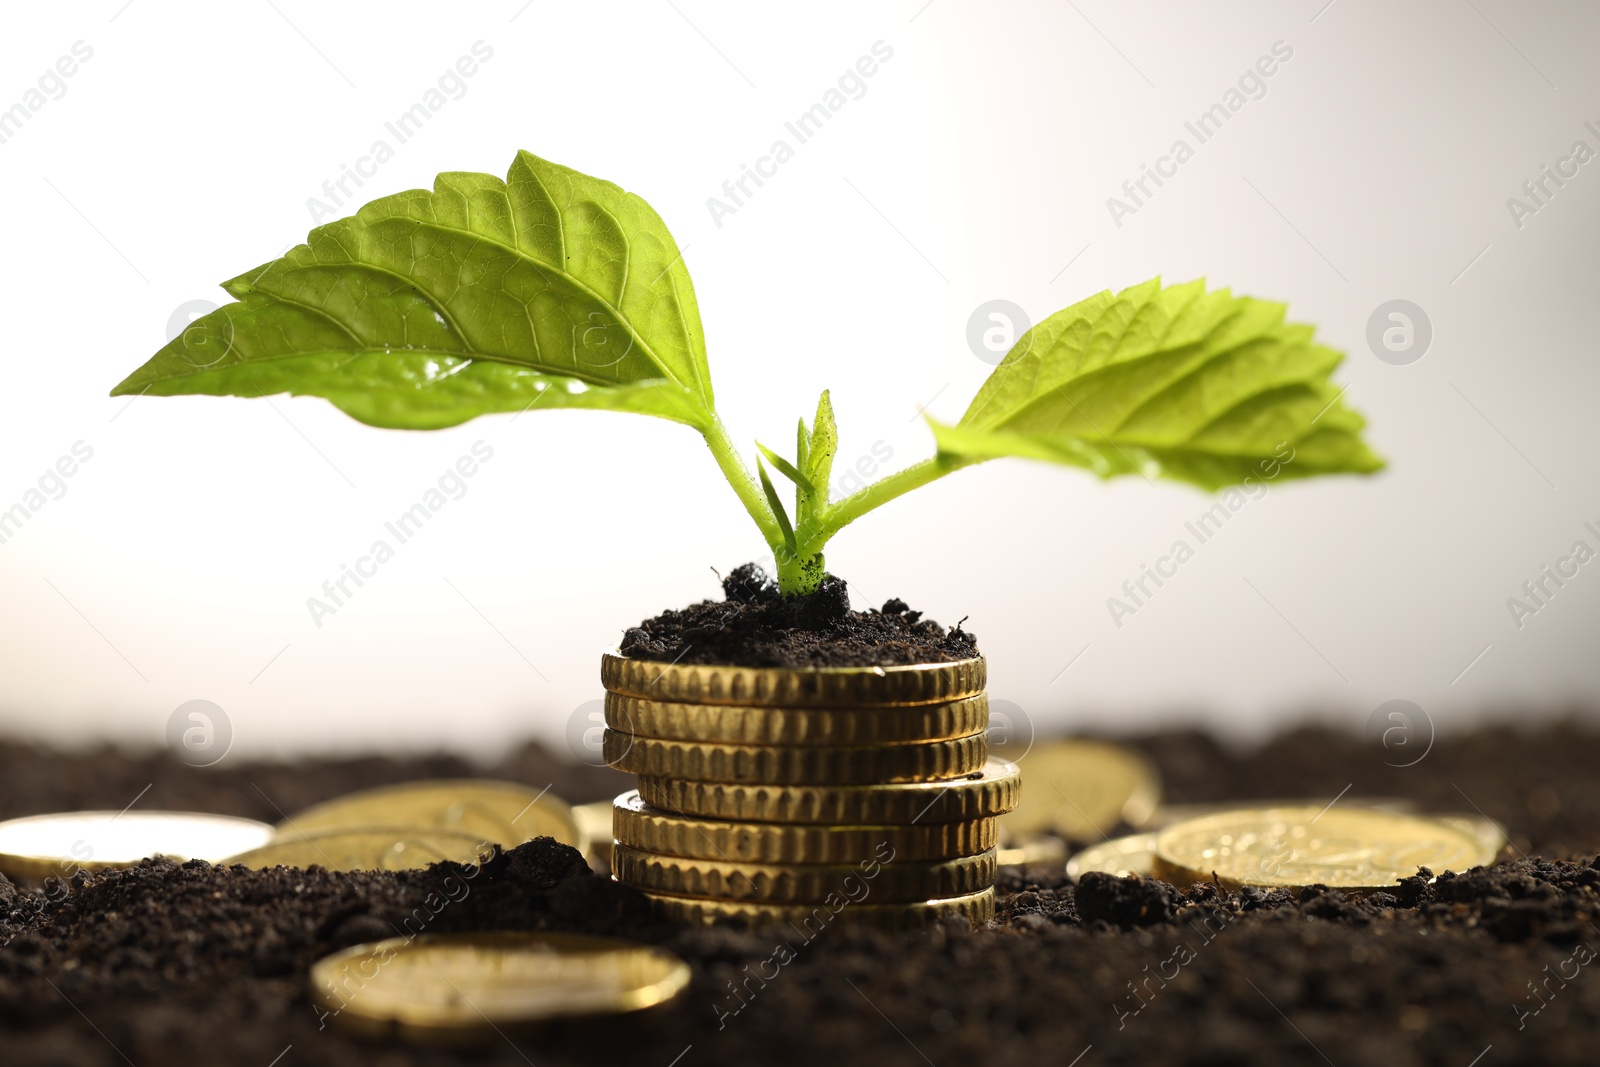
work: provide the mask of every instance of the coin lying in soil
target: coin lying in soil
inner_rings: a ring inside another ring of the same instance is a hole
[[[1022,795],[1016,810],[1001,819],[1007,831],[1020,837],[1049,831],[1076,843],[1098,841],[1122,824],[1140,828],[1155,810],[1160,796],[1160,779],[1152,762],[1141,753],[1121,745],[1089,740],[1071,740],[1036,744],[1021,761]]]
[[[442,779],[410,782],[360,791],[324,801],[289,817],[277,827],[279,840],[297,840],[303,835],[381,827],[451,831],[508,848],[544,835],[584,851],[588,839],[576,823],[570,806],[544,789],[537,789],[520,783],[474,779]]]
[[[501,1031],[555,1018],[624,1013],[648,1008],[676,997],[688,984],[691,970],[683,960],[654,946],[573,934],[498,932],[396,938],[349,948],[322,959],[310,969],[310,993],[319,1015],[367,1036],[425,1041],[498,1041]]]
[[[1155,833],[1139,833],[1105,841],[1076,853],[1066,862],[1066,873],[1075,879],[1089,872],[1101,872],[1123,877],[1134,875],[1146,876],[1151,874],[1154,861]]]
[[[1157,832],[1153,875],[1178,886],[1213,879],[1230,888],[1245,885],[1292,888],[1318,884],[1346,891],[1361,892],[1393,890],[1401,878],[1415,876],[1419,867],[1459,871],[1492,863],[1495,854],[1471,832],[1430,818],[1354,808],[1346,809],[1307,806],[1286,808],[1243,808],[1177,823]]]
[[[1179,822],[1247,807],[1255,809],[1264,808],[1290,808],[1306,806],[1314,803],[1320,806],[1327,801],[1310,797],[1264,799],[1238,798],[1231,801],[1179,804],[1160,804],[1150,817],[1139,825],[1146,831],[1154,831]],[[1389,797],[1359,797],[1346,795],[1338,800],[1339,808],[1358,808],[1404,814],[1416,814],[1416,804],[1408,799]]]
[[[208,814],[175,812],[89,811],[31,816],[0,823],[0,872],[10,877],[40,879],[52,876],[67,879],[78,871],[130,866],[149,856],[165,856],[181,860],[202,859],[214,862],[271,840],[273,828],[255,820]]]
[[[1476,815],[1452,814],[1434,814],[1427,816],[1472,834],[1486,850],[1496,857],[1510,843],[1505,828],[1494,820]]]
[[[406,828],[335,831],[291,837],[280,834],[268,844],[231,857],[225,862],[260,869],[278,866],[304,868],[319,866],[329,870],[396,870],[419,869],[439,862],[476,863],[491,854],[495,843],[476,836],[444,830],[415,830]]]

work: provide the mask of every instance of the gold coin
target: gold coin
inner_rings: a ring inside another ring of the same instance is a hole
[[[473,865],[491,853],[494,843],[475,836],[446,830],[418,830],[407,828],[340,830],[306,835],[297,839],[279,836],[270,843],[229,858],[226,862],[258,869],[280,866],[300,868],[320,866],[333,871],[360,870],[398,870],[419,869],[444,860]]]
[[[1116,838],[1085,849],[1075,854],[1067,861],[1066,874],[1075,878],[1092,871],[1106,873],[1124,877],[1131,875],[1149,876],[1152,872],[1155,856],[1155,834],[1147,832]]]
[[[935,862],[882,864],[873,859],[855,864],[770,865],[702,860],[660,855],[619,846],[614,853],[614,870],[617,880],[642,890],[678,896],[771,903],[821,903],[831,895],[854,896],[865,888],[867,899],[879,903],[923,901],[932,898],[968,895],[994,886],[997,856],[993,850],[973,856]]]
[[[980,771],[948,781],[864,786],[787,786],[705,782],[644,776],[639,779],[639,793],[648,805],[673,813],[739,821],[797,823],[874,824],[949,823],[999,815],[1014,809],[1020,792],[1021,773],[1016,765],[991,758]]]
[[[1473,835],[1492,856],[1497,857],[1509,842],[1505,828],[1494,820],[1477,815],[1457,814],[1435,814],[1427,816]]]
[[[988,818],[962,822],[907,825],[820,825],[772,824],[705,819],[674,815],[645,805],[636,790],[618,796],[614,810],[614,834],[617,845],[667,855],[734,862],[829,864],[875,859],[879,862],[938,860],[979,854],[995,847],[995,819]]]
[[[609,692],[667,702],[794,707],[840,707],[893,706],[946,703],[983,693],[987,668],[982,656],[948,663],[881,667],[763,668],[664,663],[630,659],[606,652],[602,658],[602,685]]]
[[[131,866],[148,857],[164,856],[179,860],[200,859],[214,862],[271,840],[272,827],[250,819],[195,813],[151,811],[86,811],[32,816],[0,822],[0,873],[15,878],[42,879],[49,877],[68,879],[80,870],[93,871]]]
[[[1423,817],[1435,819],[1473,835],[1487,849],[1496,857],[1509,841],[1504,827],[1494,820],[1475,814],[1420,813]],[[1228,803],[1177,805],[1162,805],[1145,825],[1148,830],[1155,830],[1179,821],[1237,809],[1240,802]],[[1419,814],[1415,802],[1403,798],[1346,796],[1339,801],[1339,806],[1404,814]],[[1252,801],[1251,807],[1301,807],[1310,801],[1303,799]]]
[[[879,784],[944,780],[979,771],[987,761],[987,735],[982,732],[951,740],[893,745],[845,747],[728,745],[664,740],[627,735],[607,728],[603,737],[603,752],[610,767],[644,776],[698,780],[782,785]]]
[[[1066,844],[1062,839],[1049,835],[1038,835],[1010,841],[1003,831],[998,851],[998,865],[1003,868],[1032,868],[1047,867],[1061,868],[1066,858]]]
[[[377,827],[451,831],[510,848],[543,835],[584,851],[588,842],[567,804],[546,789],[537,789],[517,783],[483,779],[438,779],[403,783],[355,792],[327,800],[292,815],[276,828],[280,839],[297,840],[303,835],[339,830],[357,830]]]
[[[1494,857],[1472,834],[1429,818],[1358,809],[1323,808],[1308,806],[1288,808],[1245,808],[1175,824],[1156,833],[1155,876],[1179,885],[1215,878],[1226,886],[1301,887],[1317,884],[1348,891],[1393,890],[1400,878],[1413,876],[1421,865],[1436,871],[1461,870],[1490,863]]]
[[[315,962],[309,976],[310,993],[319,1017],[373,1037],[421,1041],[500,1040],[500,1031],[554,1018],[632,1012],[666,1002],[685,990],[691,971],[682,959],[653,946],[571,934],[500,932],[399,937],[346,949]]]
[[[605,800],[571,807],[572,813],[581,833],[588,842],[587,857],[593,868],[597,859],[609,871],[612,841],[613,801]]]
[[[608,692],[605,701],[606,724],[620,733],[671,740],[727,744],[852,746],[947,740],[986,731],[988,724],[988,699],[983,693],[952,702],[894,707],[851,707],[799,708],[663,702]]]
[[[978,925],[994,918],[994,890],[990,888],[968,895],[912,903],[876,904],[866,902],[854,903],[842,895],[818,904],[775,904],[706,900],[653,893],[646,894],[665,918],[690,925],[708,925],[720,919],[737,919],[753,925],[784,925],[808,942],[834,923],[846,926],[866,926],[889,930],[912,929],[933,925],[951,917],[963,917]]]
[[[1237,810],[1242,806],[1256,808],[1301,807],[1312,803],[1325,804],[1325,799],[1303,797],[1261,800],[1236,798],[1230,801],[1205,803],[1177,804],[1161,804],[1149,818],[1140,823],[1141,829],[1148,831],[1158,830],[1172,824],[1203,816]],[[1384,797],[1357,797],[1345,796],[1339,800],[1339,806],[1405,814],[1415,813],[1416,806],[1414,802],[1402,798]]]
[[[1138,827],[1153,814],[1159,799],[1160,779],[1154,766],[1143,754],[1124,746],[1091,740],[1070,740],[1037,744],[1020,760],[1023,778],[1022,798],[1015,811],[1003,818],[1007,830],[1020,836],[1050,832],[1075,842],[1098,841],[1121,824]]]

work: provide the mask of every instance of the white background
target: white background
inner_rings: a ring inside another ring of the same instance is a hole
[[[598,695],[597,654],[636,619],[717,591],[712,573],[758,555],[763,545],[692,430],[661,421],[581,411],[487,418],[436,434],[375,431],[312,399],[108,399],[107,390],[163,344],[172,310],[304,238],[309,198],[383,137],[397,150],[359,197],[427,185],[438,170],[505,171],[518,147],[617,182],[649,199],[678,237],[698,290],[720,407],[737,440],[786,442],[822,387],[833,389],[845,464],[883,441],[900,467],[932,449],[917,409],[953,421],[990,368],[966,347],[966,320],[980,302],[1005,297],[1038,318],[1094,292],[1162,275],[1282,300],[1350,357],[1337,375],[1392,468],[1379,478],[1296,482],[1247,507],[1135,616],[1115,627],[1105,603],[1206,506],[1195,490],[1013,461],[965,471],[884,509],[838,538],[827,560],[868,602],[898,595],[944,622],[966,616],[991,660],[991,688],[1051,728],[1118,730],[1195,717],[1237,735],[1319,714],[1358,729],[1382,700],[1413,699],[1446,731],[1474,718],[1551,716],[1596,702],[1600,563],[1589,565],[1519,631],[1505,602],[1599,520],[1594,335],[1600,163],[1589,164],[1519,229],[1505,201],[1600,122],[1599,13],[1587,4],[1464,2],[1125,3],[639,4],[188,4],[114,1],[16,8],[0,41],[0,108],[12,105],[80,39],[94,54],[0,151],[7,373],[0,391],[0,507],[10,506],[79,439],[95,454],[0,552],[0,715],[9,734],[157,744],[174,706],[201,697],[225,707],[244,753],[441,746],[482,753],[528,735],[560,740],[573,707]],[[480,438],[495,454],[456,501],[319,630],[305,603]],[[755,197],[717,227],[705,203],[881,39],[894,57]],[[1150,201],[1116,227],[1105,203],[1280,40],[1294,56]],[[1412,366],[1382,364],[1365,345],[1368,315],[1394,297],[1416,301],[1433,320],[1433,347]],[[384,130],[481,39],[494,57],[404,146]]]

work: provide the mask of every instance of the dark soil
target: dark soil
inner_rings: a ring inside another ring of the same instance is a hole
[[[957,625],[949,631],[893,598],[879,610],[851,611],[846,582],[831,575],[825,576],[815,593],[783,598],[776,583],[755,564],[743,564],[722,580],[724,601],[707,600],[680,610],[669,610],[626,631],[619,648],[622,654],[631,658],[691,664],[789,668],[894,665],[949,662],[976,656],[976,637]]]
[[[1168,732],[1139,742],[1160,762],[1173,803],[1251,796],[1401,795],[1435,810],[1481,810],[1507,824],[1514,844],[1496,867],[1416,878],[1360,901],[1324,890],[1231,893],[1104,876],[1003,878],[998,920],[982,931],[956,925],[897,937],[831,927],[809,944],[793,931],[671,930],[655,922],[632,891],[591,874],[573,850],[535,841],[473,869],[448,865],[400,874],[244,870],[153,861],[133,870],[78,877],[51,890],[0,888],[0,1063],[96,1065],[505,1064],[775,1064],[888,1067],[933,1064],[1367,1064],[1595,1064],[1600,1029],[1600,733],[1571,726],[1525,733],[1496,729],[1439,741],[1423,762],[1405,770],[1385,766],[1382,750],[1325,730],[1301,729],[1251,753],[1227,754],[1204,736]],[[691,961],[694,982],[682,1000],[642,1016],[568,1023],[469,1052],[362,1043],[319,1017],[302,990],[307,966],[326,952],[399,930],[566,929],[660,941]],[[227,766],[202,772],[154,759],[54,755],[0,744],[0,814],[121,805],[152,781],[139,807],[187,805],[259,816],[377,781],[471,770],[449,760]],[[616,777],[570,767],[561,788],[573,802],[615,789]],[[496,770],[543,787],[553,763],[531,746]]]

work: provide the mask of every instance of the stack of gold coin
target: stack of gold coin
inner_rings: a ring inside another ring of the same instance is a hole
[[[836,920],[905,928],[957,915],[979,923],[993,917],[997,818],[1017,805],[1021,774],[1014,765],[988,758],[984,660],[885,668],[774,669],[651,663],[607,654],[601,668],[606,697],[605,753],[611,766],[639,775],[639,786],[613,803],[612,873],[650,896],[667,917],[694,924],[726,917],[791,923],[808,939]]]

